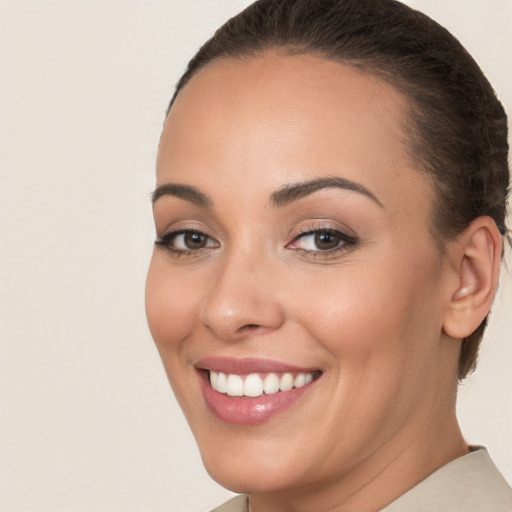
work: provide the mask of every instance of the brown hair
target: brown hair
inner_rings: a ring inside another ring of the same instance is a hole
[[[395,0],[258,0],[239,14],[226,22],[199,50],[178,83],[168,111],[182,88],[204,66],[218,58],[244,59],[276,49],[289,54],[314,54],[362,69],[392,84],[410,100],[410,110],[407,121],[410,134],[407,143],[411,154],[430,178],[437,193],[434,212],[433,229],[439,240],[449,239],[461,232],[476,218],[483,215],[493,218],[502,234],[509,237],[505,222],[509,180],[507,130],[506,115],[490,84],[474,60],[457,40],[445,29],[425,15]],[[463,340],[459,363],[459,380],[475,369],[478,350],[487,321],[487,317],[474,333]]]

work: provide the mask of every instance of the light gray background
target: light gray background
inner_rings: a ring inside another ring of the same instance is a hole
[[[193,440],[173,398],[146,327],[143,303],[144,278],[152,246],[153,234],[149,202],[157,142],[165,108],[173,86],[191,55],[221,22],[250,2],[239,0],[0,0],[0,511],[60,512],[65,511],[205,511],[229,495],[206,476]],[[459,409],[464,431],[471,442],[485,444],[508,479],[512,481],[512,342],[512,281],[505,271],[478,372],[461,388]],[[410,0],[412,4],[442,22],[460,38],[479,61],[512,114],[512,0]]]

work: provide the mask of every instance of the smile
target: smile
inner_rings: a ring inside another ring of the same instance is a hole
[[[204,359],[196,363],[200,385],[206,406],[221,421],[233,424],[246,425],[256,425],[267,421],[302,401],[322,375],[322,371],[315,369],[309,369],[292,366],[279,362],[257,359],[240,359],[211,357]]]
[[[315,372],[294,374],[290,373],[285,373],[281,375],[272,372],[265,375],[254,373],[248,375],[228,374],[221,372],[209,371],[209,381],[212,388],[218,392],[233,397],[242,397],[242,396],[254,398],[262,396],[263,394],[270,395],[280,392],[290,391],[294,388],[300,388],[312,382],[315,377]]]

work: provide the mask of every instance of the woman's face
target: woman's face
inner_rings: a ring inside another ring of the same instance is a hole
[[[404,98],[390,86],[358,70],[312,56],[281,57],[271,54],[245,61],[218,60],[200,71],[179,95],[166,121],[159,150],[154,215],[158,239],[148,273],[146,302],[149,325],[172,386],[196,438],[208,472],[223,485],[238,492],[266,492],[327,484],[367,465],[376,471],[430,436],[446,410],[446,395],[455,378],[456,352],[441,333],[448,295],[448,265],[430,231],[433,193],[424,174],[416,170],[404,144],[403,118],[406,106]]]

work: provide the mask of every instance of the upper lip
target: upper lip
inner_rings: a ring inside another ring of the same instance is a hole
[[[244,375],[254,373],[268,373],[272,372],[279,373],[311,373],[319,370],[316,368],[308,368],[296,366],[273,360],[254,358],[209,357],[205,357],[197,361],[194,366],[199,369],[232,374],[237,374]]]

